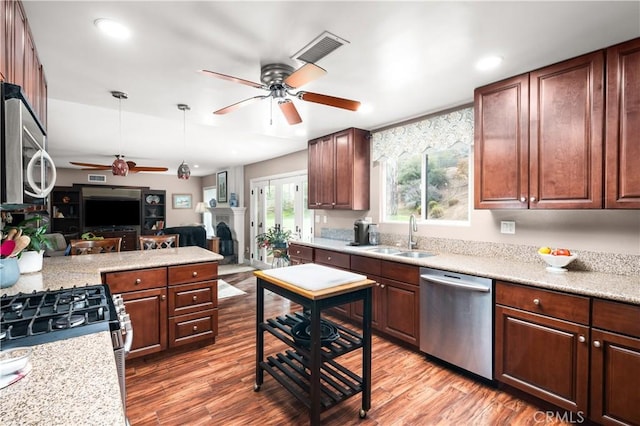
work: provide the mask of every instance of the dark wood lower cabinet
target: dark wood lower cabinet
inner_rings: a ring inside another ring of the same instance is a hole
[[[154,289],[130,292],[122,294],[126,310],[131,317],[131,321],[134,326],[133,343],[129,358],[134,358],[165,350],[167,346],[167,292],[166,288],[158,288]]]
[[[496,306],[496,332],[495,375],[498,380],[570,411],[587,413],[589,360],[589,348],[588,344],[589,328],[582,325],[502,306]]]
[[[617,425],[621,424],[640,425],[640,339],[628,337],[595,329],[592,332],[591,366],[591,418],[599,423]]]
[[[381,305],[381,330],[386,333],[416,346],[419,346],[419,287],[417,286],[385,278],[381,278],[378,282],[382,290]]]

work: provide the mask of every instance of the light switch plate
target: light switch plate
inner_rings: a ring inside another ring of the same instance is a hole
[[[501,228],[500,232],[503,234],[515,234],[515,221],[501,221]]]

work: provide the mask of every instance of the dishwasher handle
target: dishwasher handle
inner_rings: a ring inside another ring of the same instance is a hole
[[[485,293],[489,293],[491,291],[491,287],[474,285],[470,283],[462,281],[458,282],[456,281],[452,281],[430,275],[421,275],[421,278],[426,281],[435,283],[447,286],[454,287],[466,290],[472,291],[476,291]]]

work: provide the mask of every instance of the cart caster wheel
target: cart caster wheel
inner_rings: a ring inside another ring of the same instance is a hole
[[[253,388],[254,392],[258,392],[260,390],[261,386],[256,383],[255,383]]]
[[[367,414],[367,411],[363,410],[365,409],[360,409],[359,413],[359,417],[362,419],[366,418]]]

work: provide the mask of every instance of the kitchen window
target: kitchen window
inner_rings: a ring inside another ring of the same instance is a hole
[[[454,111],[430,116],[420,120],[386,129],[373,134],[373,158],[381,164],[381,182],[383,182],[382,215],[382,222],[406,222],[412,213],[423,220],[444,224],[467,223],[469,219],[470,199],[470,155],[473,138],[473,108],[468,107]]]

